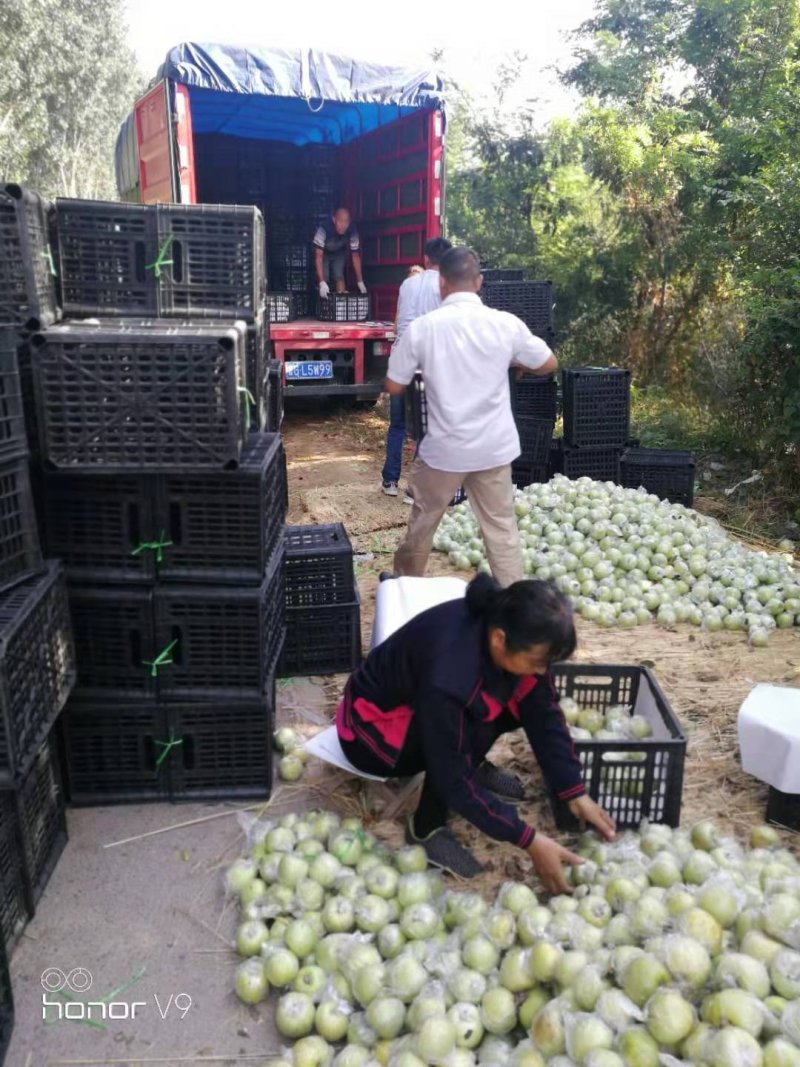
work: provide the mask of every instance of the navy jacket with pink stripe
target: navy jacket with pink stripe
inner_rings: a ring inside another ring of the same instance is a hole
[[[418,615],[374,649],[349,681],[337,720],[340,736],[364,746],[391,772],[398,759],[412,723],[431,783],[448,806],[493,838],[527,847],[535,832],[519,818],[516,809],[479,786],[474,771],[498,734],[522,727],[550,787],[558,797],[567,801],[585,793],[580,767],[551,675],[515,677],[497,668],[489,657],[484,621],[469,614],[465,598],[441,604]]]

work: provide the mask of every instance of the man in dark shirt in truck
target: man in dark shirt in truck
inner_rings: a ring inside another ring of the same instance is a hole
[[[346,293],[345,271],[348,253],[352,255],[352,262],[358,288],[363,295],[368,291],[363,281],[359,235],[347,209],[339,206],[330,218],[323,220],[318,227],[313,238],[315,257],[315,271],[320,296],[323,300],[329,296],[331,275],[336,293]]]

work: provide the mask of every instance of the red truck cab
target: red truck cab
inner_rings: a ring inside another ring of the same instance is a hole
[[[122,199],[149,202],[256,204],[265,216],[268,263],[290,235],[289,247],[308,251],[310,306],[294,321],[270,324],[273,355],[293,368],[286,382],[286,397],[346,396],[372,403],[380,393],[393,336],[398,288],[413,264],[421,264],[425,241],[442,233],[444,209],[444,160],[445,120],[440,79],[432,72],[383,67],[309,50],[295,51],[186,43],[172,49],[151,88],[137,102],[119,134],[116,151],[117,184]],[[340,205],[348,208],[360,234],[363,275],[372,300],[369,322],[324,322],[314,319],[312,238],[317,221]],[[293,377],[295,364],[322,362],[308,378]],[[284,289],[283,279],[268,271],[268,289]]]

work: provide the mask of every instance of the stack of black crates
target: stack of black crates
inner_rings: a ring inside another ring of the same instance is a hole
[[[36,907],[68,837],[58,744],[58,720],[75,680],[75,662],[66,584],[61,564],[43,557],[30,475],[29,415],[31,394],[28,354],[31,334],[56,322],[58,315],[54,264],[48,239],[49,203],[15,184],[0,184],[0,514],[0,815],[0,1061],[8,1041],[14,1014],[6,958]]]
[[[557,411],[557,384],[554,376],[537,377],[530,375],[520,375],[516,369],[511,369],[510,376],[512,410],[520,439],[521,455],[512,465],[512,479],[515,485],[522,488],[536,482],[543,482],[549,479],[549,455]]]
[[[557,389],[555,379],[521,375],[514,369],[510,374],[512,409],[520,438],[521,454],[513,465],[512,476],[515,484],[520,487],[547,480],[549,452],[557,413],[556,399]],[[484,268],[481,295],[486,306],[512,313],[526,324],[532,332],[553,348],[555,342],[553,312],[554,304],[553,289],[550,281],[525,281],[523,270],[518,268]]]
[[[353,549],[343,524],[312,526],[291,526],[286,528],[285,590],[286,594],[286,638],[279,674],[282,678],[299,675],[324,675],[352,671],[361,660],[360,603],[354,572]]]
[[[274,723],[275,673],[284,635],[283,540],[286,504],[285,463],[280,437],[267,431],[270,404],[265,346],[265,239],[261,214],[255,207],[123,204],[59,199],[56,204],[57,265],[65,322],[34,333],[29,346],[41,460],[41,504],[47,550],[65,562],[75,641],[78,682],[61,721],[69,798],[76,805],[168,799],[210,799],[268,795],[271,785],[271,739]]]
[[[562,393],[564,438],[555,460],[555,470],[573,479],[586,476],[596,480],[619,482],[621,454],[629,439],[630,429],[630,371],[620,368],[602,368],[581,367],[564,369],[562,373]]]

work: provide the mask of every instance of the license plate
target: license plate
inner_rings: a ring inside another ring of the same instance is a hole
[[[331,360],[322,360],[320,361],[291,361],[285,363],[286,380],[325,379],[333,379],[333,365]]]

